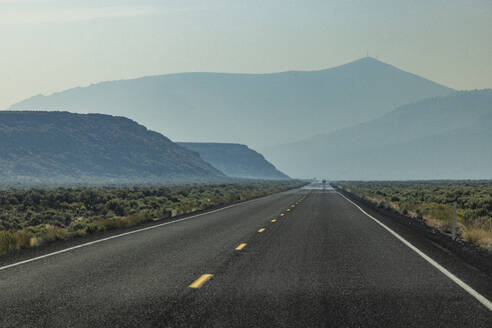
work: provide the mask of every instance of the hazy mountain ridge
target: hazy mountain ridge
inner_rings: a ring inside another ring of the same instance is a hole
[[[349,128],[342,129],[334,133],[308,139],[301,142],[272,147],[264,150],[274,163],[279,163],[279,167],[294,176],[305,176],[304,172],[310,172],[314,175],[328,175],[335,179],[420,179],[453,178],[486,178],[492,176],[492,153],[489,148],[492,143],[492,90],[459,91],[445,97],[432,98],[404,106],[373,121]]]
[[[37,96],[13,105],[12,109],[32,108],[66,110],[83,113],[92,112],[126,116],[136,120],[153,130],[163,131],[174,140],[193,141],[210,140],[245,143],[256,148],[288,141],[296,141],[316,134],[329,132],[373,119],[390,111],[397,106],[430,97],[447,95],[453,90],[368,57],[338,67],[316,71],[294,71],[266,74],[196,73],[186,73],[146,77],[138,79],[104,82],[81,88],[76,88],[46,96]]]
[[[271,180],[290,179],[288,176],[276,169],[274,165],[267,161],[264,156],[242,144],[222,143],[196,143],[178,142],[179,145],[196,152],[200,154],[201,158],[203,159],[222,172],[231,177],[257,179],[266,179]]]
[[[126,118],[97,114],[82,115],[65,112],[22,112],[0,111],[0,176],[4,182],[75,182],[172,182],[189,181],[195,179],[203,180],[225,178],[223,174],[201,159],[198,154],[178,146],[163,135],[149,130],[133,121]]]

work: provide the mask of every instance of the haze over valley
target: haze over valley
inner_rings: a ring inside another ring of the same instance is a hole
[[[274,163],[279,163],[279,167],[294,176],[323,176],[329,167],[329,176],[334,179],[390,180],[441,179],[485,179],[492,176],[492,153],[489,148],[492,143],[492,89],[454,92],[447,96],[430,98],[402,106],[374,120],[328,134],[322,134],[297,142],[264,149]]]

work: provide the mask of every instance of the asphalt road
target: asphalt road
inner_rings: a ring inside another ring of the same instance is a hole
[[[492,312],[467,291],[340,195],[332,191],[314,190],[295,190],[251,201],[218,211],[108,240],[12,267],[0,266],[0,327],[492,327]],[[491,299],[492,278],[461,262],[448,253],[408,232],[401,230],[397,232],[409,240],[487,299]]]

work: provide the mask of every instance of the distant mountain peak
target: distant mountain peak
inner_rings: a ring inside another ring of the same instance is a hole
[[[334,70],[340,70],[347,69],[355,67],[360,68],[370,68],[376,71],[382,69],[384,70],[389,68],[397,71],[402,72],[416,76],[416,75],[405,71],[395,66],[382,61],[373,57],[363,57],[347,63],[331,68]]]
[[[378,65],[396,67],[392,65],[375,58],[374,57],[366,56],[346,63],[335,67],[332,68],[334,68],[346,66],[357,65]]]
[[[380,63],[387,64],[375,58],[370,56],[366,56],[356,60],[352,61],[352,63],[357,62],[377,63]]]

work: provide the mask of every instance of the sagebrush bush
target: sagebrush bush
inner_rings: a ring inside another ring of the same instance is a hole
[[[462,239],[471,243],[476,244],[482,247],[492,251],[492,231],[488,231],[480,228],[466,228],[462,233]]]

